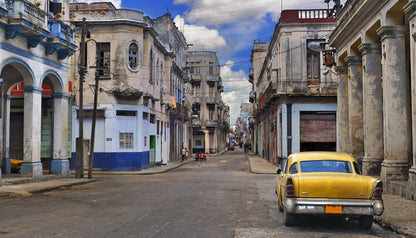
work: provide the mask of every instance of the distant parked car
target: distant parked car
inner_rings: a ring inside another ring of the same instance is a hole
[[[277,169],[277,177],[275,181],[275,190],[278,200],[279,210],[284,212],[284,224],[287,226],[295,225],[297,221],[297,216],[301,214],[341,215],[359,219],[360,226],[367,229],[371,228],[374,215],[380,216],[384,212],[384,207],[382,199],[383,187],[382,181],[373,177],[361,175],[358,163],[353,157],[345,153],[331,152],[302,152],[291,154],[283,164],[282,169]]]

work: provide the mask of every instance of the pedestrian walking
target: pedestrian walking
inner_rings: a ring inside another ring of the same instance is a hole
[[[181,161],[183,162],[185,158],[186,154],[186,148],[182,148],[182,153],[181,154],[182,156]]]

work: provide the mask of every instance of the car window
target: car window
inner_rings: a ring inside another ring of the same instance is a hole
[[[354,163],[354,169],[357,174],[361,174],[360,165],[359,167],[358,163],[354,162],[353,165]]]
[[[292,164],[292,165],[289,170],[289,174],[297,174],[298,172],[298,165],[299,164],[296,163]]]
[[[316,172],[328,172],[347,173],[352,173],[353,171],[351,163],[349,161],[329,160],[312,160],[310,161],[301,161],[300,164],[300,169],[303,173]]]

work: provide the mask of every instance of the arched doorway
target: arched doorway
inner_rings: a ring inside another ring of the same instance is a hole
[[[5,61],[1,70],[0,76],[2,80],[1,89],[1,108],[0,112],[2,133],[1,134],[1,141],[2,149],[0,150],[2,162],[2,169],[3,173],[11,173],[10,158],[15,158],[23,160],[23,148],[24,112],[24,95],[15,95],[14,100],[11,94],[12,88],[24,82],[27,85],[33,85],[34,75],[29,66],[24,62],[18,59],[10,59]]]

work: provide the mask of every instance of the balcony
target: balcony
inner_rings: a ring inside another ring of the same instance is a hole
[[[193,127],[201,127],[202,125],[202,124],[201,120],[197,119],[193,119],[192,122]]]
[[[249,96],[249,102],[253,103],[256,99],[256,92],[254,91],[250,91]]]
[[[309,79],[301,82],[297,81],[283,82],[277,82],[277,88],[276,93],[283,95],[294,95],[317,96],[336,96],[337,90],[337,83],[333,81],[323,82],[318,79]]]
[[[252,67],[249,71],[249,82],[253,84],[254,76],[254,70]]]
[[[213,97],[214,96],[210,97],[206,97],[205,99],[205,102],[208,104],[216,104],[220,101],[219,100],[217,97]]]
[[[220,77],[217,75],[207,75],[206,77],[206,81],[209,82],[218,82],[220,81]]]
[[[52,54],[56,51],[58,54],[58,59],[61,60],[73,54],[76,49],[74,33],[74,28],[73,28],[62,21],[58,21],[50,22],[49,26],[51,33],[47,38],[46,43],[46,52],[48,55]]]
[[[218,127],[218,121],[214,120],[207,120],[206,123],[206,127]]]
[[[28,42],[33,41],[38,43],[46,37],[49,33],[49,29],[47,23],[47,13],[35,5],[28,1],[24,0],[6,0],[6,4],[8,23],[6,27],[6,39],[14,39],[18,33],[22,33],[29,37]]]
[[[0,5],[0,24],[4,25],[7,39],[15,39],[19,33],[27,39],[27,44],[29,48],[36,48],[41,42],[45,44],[45,54],[50,55],[57,52],[59,61],[73,54],[76,48],[74,34],[74,29],[64,22],[57,20],[49,22],[48,19],[48,13],[42,10],[36,5],[26,0],[6,0],[5,3]]]

